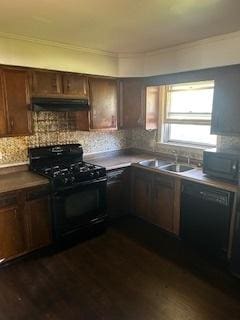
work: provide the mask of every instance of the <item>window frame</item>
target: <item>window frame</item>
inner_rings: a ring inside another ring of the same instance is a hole
[[[211,126],[212,111],[210,119],[176,119],[167,117],[170,103],[169,104],[170,98],[167,96],[171,94],[170,93],[169,87],[176,85],[189,85],[193,84],[194,85],[204,83],[213,83],[211,87],[211,85],[208,87],[214,89],[215,81],[213,80],[204,80],[206,81],[201,81],[189,82],[179,83],[168,85],[161,86],[162,100],[161,98],[162,103],[161,110],[160,114],[162,114],[161,120],[160,118],[160,123],[162,127],[160,127],[160,143],[172,145],[176,145],[196,148],[213,147],[217,146],[217,138],[215,144],[205,143],[200,143],[192,141],[176,140],[170,139],[170,129],[171,131],[170,125],[172,124],[193,125],[197,125],[201,126],[205,125]],[[208,113],[197,113],[200,114],[210,114]],[[186,115],[187,113],[181,113]],[[199,89],[194,89],[197,90]],[[188,113],[189,114],[193,113]]]

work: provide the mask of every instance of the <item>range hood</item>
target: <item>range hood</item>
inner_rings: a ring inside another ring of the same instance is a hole
[[[78,98],[74,99],[68,98],[59,98],[39,97],[33,97],[31,101],[32,103],[32,110],[35,111],[50,111],[61,112],[65,112],[70,111],[68,112],[79,111],[85,111],[89,110],[89,100],[84,98],[80,99]]]

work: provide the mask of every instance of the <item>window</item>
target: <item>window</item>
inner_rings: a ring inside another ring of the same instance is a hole
[[[177,84],[166,86],[161,90],[164,92],[164,111],[163,124],[164,128],[163,139],[164,142],[184,144],[200,146],[215,146],[217,138],[216,136],[210,134],[210,127],[211,121],[214,86],[214,81],[203,81],[199,82]]]

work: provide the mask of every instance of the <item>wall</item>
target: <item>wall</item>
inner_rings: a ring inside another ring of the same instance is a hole
[[[103,132],[90,132],[76,131],[74,124],[74,114],[62,113],[44,112],[34,113],[33,114],[33,125],[34,133],[32,136],[9,138],[0,138],[0,155],[1,153],[0,166],[10,164],[23,163],[27,162],[27,153],[28,147],[34,147],[57,144],[80,143],[83,145],[84,155],[98,152],[102,152],[122,149],[129,146],[129,132],[126,130]]]
[[[117,55],[105,52],[81,48],[61,44],[47,41],[35,40],[23,37],[0,33],[0,64],[4,64],[43,68],[57,70],[103,75],[112,76],[118,76],[118,60]]]
[[[180,46],[145,54],[120,54],[119,56],[109,53],[69,46],[61,44],[4,34],[0,34],[0,63],[5,64],[45,68],[94,74],[114,76],[145,76],[172,73],[240,63],[240,31],[230,34],[211,38]],[[44,121],[34,116],[35,133],[32,137],[0,138],[0,165],[27,161],[27,147],[47,144],[77,142],[83,144],[85,153],[99,152],[123,148],[130,146],[152,151],[168,153],[172,152],[171,146],[156,143],[156,132],[137,129],[131,131],[105,132],[100,133],[75,131],[70,127],[64,128],[65,119],[60,119],[50,113]],[[235,145],[240,147],[240,138],[224,137],[221,140],[221,146]],[[191,150],[192,156],[197,159],[202,159],[202,150]],[[190,150],[182,148],[177,148],[179,153],[186,155]],[[66,122],[71,125],[71,118]]]
[[[227,65],[238,64],[240,63],[240,31],[229,34],[210,38],[175,47],[139,55],[119,55],[119,76],[125,77],[130,76],[145,76],[165,74],[185,71],[202,69],[207,68]]]

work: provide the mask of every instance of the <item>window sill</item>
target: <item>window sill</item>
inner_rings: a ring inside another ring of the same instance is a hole
[[[159,142],[158,140],[157,145],[165,147],[184,149],[188,151],[193,151],[197,152],[197,151],[201,152],[208,148],[214,148],[214,146],[207,145],[205,146],[200,146],[188,144],[181,143],[167,142],[169,143],[163,142]]]

